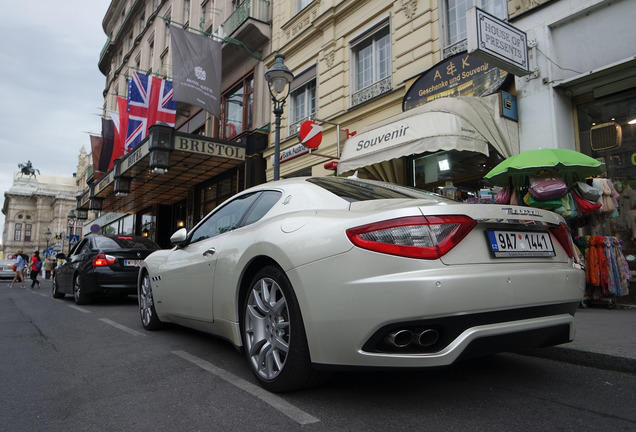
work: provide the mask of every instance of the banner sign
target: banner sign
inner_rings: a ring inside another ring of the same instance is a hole
[[[174,141],[174,150],[192,153],[197,153],[212,156],[242,161],[245,160],[245,149],[240,146],[234,145],[229,142],[224,142],[217,140],[205,139],[199,136],[194,137],[190,136],[184,136],[176,135]]]
[[[221,43],[210,38],[192,33],[175,26],[170,26],[172,50],[173,78],[174,99],[183,102],[202,108],[217,118],[221,118],[221,79],[222,75],[221,62],[222,56],[221,51],[222,47]]]
[[[497,92],[508,76],[507,72],[492,65],[469,55],[464,52],[448,58],[439,63],[421,75],[406,92],[403,101],[403,111],[411,109],[436,99],[444,97],[469,96],[485,96]]]

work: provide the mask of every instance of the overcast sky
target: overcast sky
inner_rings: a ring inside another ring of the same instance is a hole
[[[107,39],[101,24],[111,0],[34,0],[28,1],[0,0],[1,17],[0,32],[0,182],[1,199],[4,203],[4,194],[12,185],[13,173],[18,170],[18,163],[30,161],[41,174],[71,177],[76,170],[78,154],[83,146],[90,153],[90,133],[101,134],[101,110],[106,77],[98,69],[99,55]],[[0,213],[0,233],[4,227],[5,216]]]

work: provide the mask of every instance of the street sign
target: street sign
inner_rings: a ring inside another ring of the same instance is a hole
[[[322,138],[322,134],[323,128],[311,120],[307,120],[302,123],[300,127],[299,134],[299,138],[302,144],[312,149],[318,148],[321,143]]]
[[[72,246],[76,245],[79,241],[79,235],[70,235],[69,242],[70,245]]]
[[[472,8],[467,11],[466,19],[467,31],[467,50],[470,55],[491,63],[515,75],[520,76],[529,74],[529,67],[527,39],[526,33],[492,15],[485,12],[478,8]]]

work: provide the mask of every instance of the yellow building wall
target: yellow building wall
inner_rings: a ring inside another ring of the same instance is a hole
[[[285,63],[294,75],[305,70],[313,65],[317,66],[317,107],[316,118],[338,123],[342,130],[358,131],[379,121],[402,112],[402,100],[406,91],[415,78],[442,60],[441,53],[439,11],[439,0],[315,0],[297,14],[294,0],[273,0],[272,55],[265,60],[267,69],[274,63],[273,55],[281,52],[285,57]],[[392,91],[355,106],[351,106],[351,41],[387,17],[389,19],[391,34],[392,78]],[[313,155],[304,155],[280,164],[280,176],[284,177],[310,167],[317,173],[324,172],[322,165],[330,159]],[[323,143],[316,152],[333,157],[337,155],[336,127],[323,123]],[[297,145],[299,141],[296,134],[288,128],[288,102],[285,107],[281,125],[281,150]],[[518,14],[537,6],[544,1],[509,0],[508,5],[509,12]],[[265,153],[268,163],[267,177],[270,181],[273,176],[272,157],[275,138],[273,132],[270,136],[270,148]],[[340,148],[344,147],[344,140],[340,141]],[[273,126],[275,120],[272,113],[271,121]]]

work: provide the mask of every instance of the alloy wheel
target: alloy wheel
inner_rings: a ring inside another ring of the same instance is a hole
[[[142,323],[145,327],[149,325],[152,319],[153,315],[153,299],[149,276],[147,274],[143,277],[140,291],[139,300],[140,312]]]
[[[269,380],[275,379],[283,370],[289,354],[290,332],[290,323],[288,305],[286,298],[279,284],[272,278],[264,277],[257,282],[250,291],[246,306],[245,321],[246,348],[248,357],[253,368],[262,379]]]

